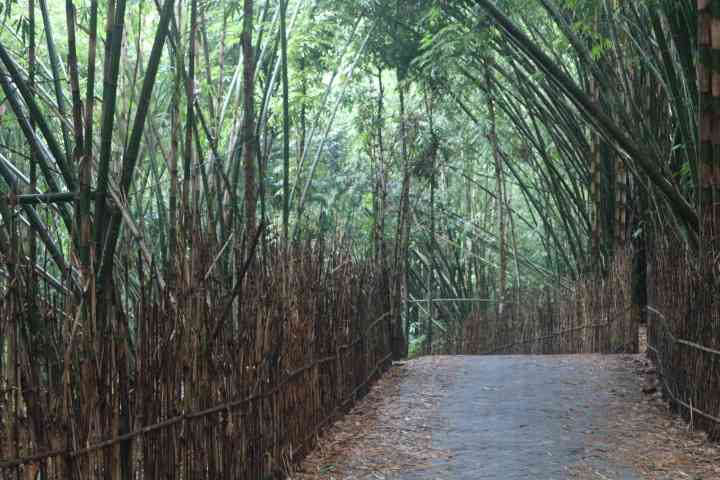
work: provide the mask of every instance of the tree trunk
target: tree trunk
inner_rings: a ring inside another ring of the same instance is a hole
[[[243,65],[244,70],[243,77],[244,111],[243,125],[242,129],[243,141],[244,193],[245,226],[247,238],[253,238],[256,227],[256,201],[255,158],[254,154],[255,140],[254,78],[255,61],[252,42],[253,24],[253,0],[244,0],[243,15],[244,15],[242,37]]]
[[[428,243],[429,249],[428,253],[427,291],[427,309],[426,354],[431,355],[433,346],[433,314],[434,264],[431,249],[435,244],[435,204],[436,182],[436,163],[437,141],[435,134],[433,116],[433,99],[426,89],[425,96],[426,108],[429,122],[430,134],[434,142],[429,153],[429,167],[430,175],[429,177],[431,190],[430,195],[430,238]]]
[[[394,359],[399,359],[408,354],[409,324],[408,260],[409,234],[409,198],[411,182],[407,143],[407,130],[405,114],[405,94],[401,76],[398,71],[397,78],[400,107],[399,113],[401,152],[403,171],[403,180],[400,201],[393,267],[394,283],[394,297],[391,301],[391,308],[397,308],[398,312],[394,315],[393,342],[393,351]],[[403,316],[405,321],[403,329]],[[404,311],[400,310],[404,307]]]
[[[427,292],[427,309],[426,354],[432,355],[433,333],[433,309],[434,283],[434,264],[431,257],[432,253],[429,249],[428,254],[426,294]],[[432,155],[431,173],[430,182],[431,191],[430,196],[430,238],[428,244],[431,248],[435,243],[435,196],[436,190],[435,167],[434,155]]]
[[[287,53],[287,32],[286,23],[288,0],[280,0],[280,31],[281,51],[283,106],[283,200],[282,223],[283,240],[287,243],[289,234],[289,197],[290,193],[289,182],[290,129],[289,104],[288,58]]]
[[[488,139],[491,145],[494,163],[496,179],[496,197],[495,201],[498,218],[499,262],[497,306],[498,315],[502,315],[507,285],[507,233],[505,209],[505,191],[503,168],[503,162],[499,150],[497,134],[495,106],[494,102],[491,75],[490,65],[486,64],[486,82],[488,90],[488,107],[490,126],[490,130],[488,134]]]
[[[191,0],[190,27],[190,33],[188,41],[188,67],[186,83],[186,109],[185,142],[183,152],[183,181],[182,198],[183,218],[186,231],[189,231],[192,227],[191,217],[190,196],[191,168],[193,156],[193,135],[194,115],[195,67],[196,45],[197,23],[197,0]],[[187,237],[190,242],[192,236],[188,234]]]
[[[700,212],[701,226],[701,255],[709,255],[716,249],[720,224],[720,210],[717,205],[720,188],[720,122],[716,105],[720,99],[720,71],[715,71],[713,59],[720,49],[720,37],[717,33],[720,28],[720,17],[715,16],[711,0],[698,0],[698,42],[699,58],[698,69],[699,103],[700,153],[698,169],[699,177]]]
[[[589,267],[594,270],[598,269],[601,256],[601,228],[602,224],[601,217],[601,192],[600,188],[601,184],[600,147],[600,135],[596,132],[591,132],[591,163],[590,208],[592,217],[590,257],[592,263]],[[595,102],[599,102],[599,88],[595,79],[591,77],[589,81],[590,87],[590,95]]]

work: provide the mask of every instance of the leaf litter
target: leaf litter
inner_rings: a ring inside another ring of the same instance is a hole
[[[647,338],[642,328],[640,334],[640,354],[607,356],[596,366],[618,372],[614,384],[608,385],[609,401],[607,416],[609,436],[588,435],[585,448],[585,461],[570,468],[572,479],[620,479],[597,470],[592,459],[603,456],[614,463],[626,465],[641,478],[651,480],[720,480],[720,445],[710,442],[703,431],[694,431],[688,423],[672,412],[669,405],[665,400],[658,385],[657,372],[653,364],[645,356]]]
[[[357,403],[347,415],[330,427],[320,439],[315,450],[308,455],[289,478],[300,480],[349,480],[394,478],[397,474],[422,470],[431,466],[433,462],[449,458],[449,452],[433,449],[432,442],[433,423],[438,421],[437,408],[453,375],[453,368],[447,368],[449,357],[423,357],[405,362],[396,363],[372,388],[366,397]]]

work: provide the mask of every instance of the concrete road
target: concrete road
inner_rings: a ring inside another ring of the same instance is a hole
[[[435,462],[431,469],[402,475],[403,480],[437,479],[450,480],[479,480],[484,479],[517,480],[523,479],[544,480],[573,478],[642,479],[625,466],[612,464],[603,454],[602,440],[608,433],[608,401],[614,390],[611,385],[633,383],[631,378],[613,378],[627,373],[593,367],[604,360],[602,356],[486,356],[482,357],[462,357],[457,360],[458,372],[445,388],[444,399],[440,402],[437,423],[433,425],[432,442],[434,448],[449,451],[449,459]],[[585,474],[577,474],[575,467],[582,464]],[[587,448],[589,436],[593,438],[593,448]]]

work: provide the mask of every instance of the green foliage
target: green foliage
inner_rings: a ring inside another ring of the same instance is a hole
[[[300,11],[289,33],[289,67],[291,223],[314,235],[341,234],[367,245],[380,239],[393,255],[403,221],[409,225],[409,242],[419,253],[410,257],[410,294],[418,299],[427,296],[423,270],[431,263],[440,296],[496,295],[500,253],[499,210],[511,221],[505,242],[512,265],[507,273],[511,287],[533,286],[562,275],[575,275],[589,259],[591,205],[589,158],[596,132],[548,73],[515,47],[482,10],[465,2],[344,0],[290,1],[288,12]],[[592,61],[585,64],[560,24],[537,2],[510,0],[495,2],[578,85],[587,90],[598,66],[609,88],[598,104],[661,159],[674,158],[673,181],[691,198],[694,187],[693,138],[676,139],[678,112],[694,110],[682,104],[696,80],[678,75],[678,96],[662,115],[672,117],[655,132],[648,127],[645,88],[613,76],[632,62],[639,81],[654,82],[653,92],[665,91],[669,67],[650,54],[658,40],[647,29],[649,7],[670,11],[682,7],[665,0],[624,8],[591,0],[554,1]],[[213,220],[204,219],[218,237],[237,227],[243,183],[232,184],[242,142],[242,52],[240,40],[243,1],[235,0],[199,1],[201,16],[193,100],[206,125],[194,125],[192,181],[198,184],[198,211],[215,213]],[[182,2],[179,31],[163,54],[128,208],[154,260],[167,254],[163,235],[171,236],[169,207],[171,160],[184,157],[187,128],[187,73],[190,2]],[[254,42],[259,56],[254,94],[257,111],[268,105],[255,133],[265,215],[275,225],[283,207],[282,94],[277,75],[278,1],[256,2]],[[128,1],[115,130],[112,135],[112,178],[117,181],[152,42],[150,33],[159,16],[153,1]],[[26,1],[1,0],[2,39],[26,73],[29,29]],[[38,21],[38,103],[55,131],[73,122],[69,115],[60,119],[51,86],[47,47]],[[0,150],[26,176],[30,170],[26,141],[5,102]],[[79,84],[84,97],[87,80],[89,1],[78,1]],[[52,25],[61,60],[67,61],[68,47],[64,2],[50,2]],[[63,228],[49,209],[43,218],[68,259],[74,258],[73,231]],[[100,1],[98,53],[94,97],[102,97],[106,3]],[[450,307],[445,323],[462,319],[467,307]],[[497,155],[500,159],[505,200],[498,200]],[[303,187],[311,179],[304,212],[297,211]],[[425,332],[413,330],[412,352],[422,344]],[[97,104],[91,119],[98,135],[101,106]],[[65,97],[70,99],[66,65],[61,84]],[[350,65],[357,56],[360,60],[350,80]],[[431,212],[435,219],[435,239],[430,236]],[[620,43],[612,26],[630,39]],[[497,151],[492,146],[490,127],[496,131]],[[49,184],[41,177],[37,188],[46,192]],[[679,11],[684,22],[691,14],[687,8]],[[490,121],[490,99],[497,117]],[[401,218],[406,201],[409,218]],[[430,202],[431,184],[435,189],[434,203]],[[673,18],[663,13],[663,26]],[[401,117],[400,90],[405,104]],[[377,219],[383,201],[384,218]],[[677,146],[666,150],[670,138]],[[378,75],[384,89],[380,98]],[[154,172],[148,152],[154,154]],[[672,49],[670,59],[681,55]]]

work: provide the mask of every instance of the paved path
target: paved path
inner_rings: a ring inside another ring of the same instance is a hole
[[[641,355],[579,355],[571,356],[548,356],[422,357],[395,366],[374,385],[369,394],[323,436],[320,446],[306,460],[293,480],[485,480],[643,480],[720,479],[720,448],[707,442],[702,433],[689,431],[682,419],[669,414],[667,404],[645,387],[654,385],[654,369]]]
[[[435,461],[429,470],[401,475],[402,480],[438,479],[469,480],[492,479],[515,480],[525,479],[544,480],[570,478],[574,466],[581,464],[593,472],[593,478],[628,479],[642,478],[623,465],[613,465],[602,454],[602,439],[609,434],[608,417],[609,397],[618,393],[617,385],[632,384],[632,378],[615,378],[628,373],[593,367],[603,358],[598,356],[496,356],[492,357],[462,357],[457,360],[457,372],[447,384],[438,409],[437,423],[433,424],[432,443],[435,449],[448,451],[449,459]],[[592,437],[593,448],[587,448],[588,440]]]

